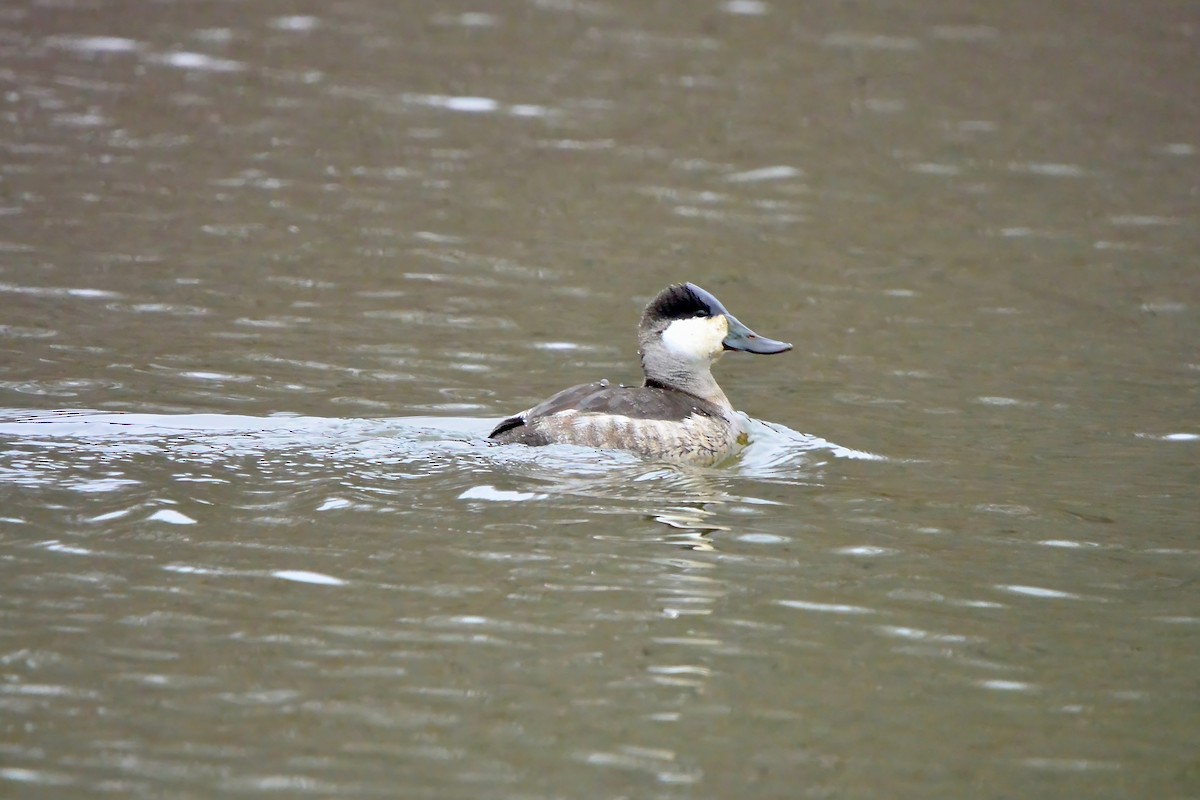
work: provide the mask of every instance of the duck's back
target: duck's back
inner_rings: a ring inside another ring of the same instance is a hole
[[[705,400],[675,389],[655,386],[611,386],[607,380],[568,388],[527,411],[504,420],[488,436],[496,442],[542,446],[556,443],[629,450],[649,457],[700,464],[716,463],[732,451],[741,432],[733,413]]]

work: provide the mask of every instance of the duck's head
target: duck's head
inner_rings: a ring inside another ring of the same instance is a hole
[[[680,363],[706,367],[728,349],[758,354],[774,354],[791,350],[791,344],[759,336],[726,310],[715,296],[693,283],[669,285],[646,306],[639,327],[639,346],[644,365],[649,355],[664,356]]]

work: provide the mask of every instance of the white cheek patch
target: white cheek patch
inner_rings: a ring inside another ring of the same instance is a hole
[[[728,323],[723,315],[715,317],[698,317],[674,320],[660,336],[667,351],[680,360],[695,361],[710,360],[720,355],[723,350],[722,342],[728,331]]]

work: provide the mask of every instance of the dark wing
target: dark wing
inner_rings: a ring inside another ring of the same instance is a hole
[[[720,411],[714,405],[694,396],[675,389],[645,386],[633,387],[617,387],[604,389],[581,398],[572,408],[581,413],[591,413],[622,416],[638,419],[680,421],[694,414],[709,416],[719,415]]]
[[[545,434],[535,429],[533,424],[537,419],[568,411],[584,414],[599,414],[658,420],[683,420],[694,414],[705,416],[720,416],[720,409],[706,401],[681,391],[660,386],[611,387],[608,381],[600,381],[566,389],[527,411],[504,420],[488,436],[504,443],[521,443],[533,445],[544,445],[551,442]]]
[[[563,390],[530,409],[501,421],[487,437],[506,443],[520,443],[532,445],[543,445],[551,443],[546,437],[531,429],[527,423],[539,417],[552,415],[561,411],[577,407],[579,401],[600,392],[609,386],[607,379],[601,381],[580,385]]]

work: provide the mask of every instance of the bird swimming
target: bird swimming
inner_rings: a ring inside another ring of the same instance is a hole
[[[793,345],[757,335],[726,310],[715,296],[693,283],[669,285],[649,302],[638,325],[638,350],[645,379],[641,386],[612,386],[607,379],[562,390],[536,406],[501,421],[487,437],[497,443],[535,445],[568,444],[630,451],[646,458],[703,466],[715,465],[734,453],[747,440],[742,416],[734,408],[711,374],[711,365],[727,350],[769,355],[789,351]]]

